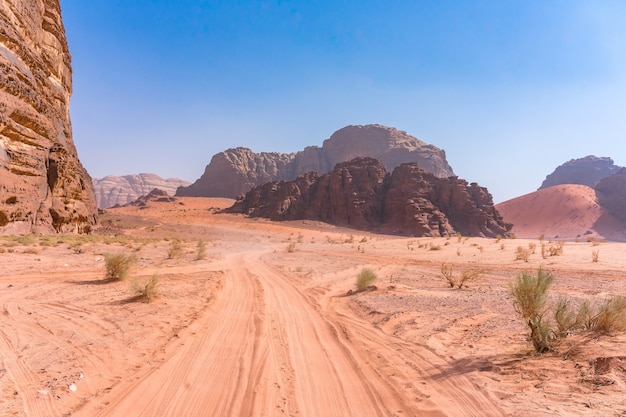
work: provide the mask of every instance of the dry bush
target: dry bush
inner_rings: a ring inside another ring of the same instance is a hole
[[[516,254],[515,260],[521,260],[525,262],[529,262],[529,257],[531,253],[530,250],[521,246],[516,247],[515,256]]]
[[[160,284],[159,279],[157,275],[153,275],[148,281],[144,283],[139,281],[138,279],[133,279],[131,282],[131,291],[135,294],[140,298],[145,300],[149,303],[157,297]]]
[[[135,261],[135,257],[122,254],[114,254],[108,253],[104,255],[105,266],[106,270],[105,274],[105,278],[112,279],[123,279],[127,278],[130,271],[130,267]]]
[[[558,337],[564,337],[577,330],[584,328],[588,310],[588,304],[582,303],[578,310],[578,311],[572,306],[572,302],[564,297],[560,297],[553,308],[554,312],[554,317],[557,329],[557,333]]]
[[[378,279],[376,274],[372,270],[368,268],[363,268],[357,276],[356,283],[357,287],[357,291],[361,292],[366,290]]]
[[[593,250],[592,253],[592,262],[594,262],[594,263],[599,261],[599,250]]]
[[[168,259],[172,259],[181,257],[183,254],[182,244],[180,240],[176,239],[175,239],[171,241],[170,246],[168,250]]]
[[[460,289],[464,287],[467,287],[466,283],[477,278],[484,273],[484,269],[465,270],[461,271],[461,274],[457,281],[454,275],[451,264],[446,263],[441,264],[441,273],[448,283],[451,288],[456,288]]]
[[[550,256],[559,256],[563,254],[564,241],[558,241],[548,247],[548,252]]]
[[[287,247],[287,252],[291,253],[295,251],[296,247],[296,244],[292,242],[293,243],[289,243]]]
[[[531,253],[531,254],[535,254],[536,246],[536,244],[532,242],[528,244],[528,248]]]
[[[442,275],[447,281],[450,286],[450,288],[454,288],[456,284],[456,282],[453,275],[452,267],[450,264],[444,263],[441,266],[441,273]]]
[[[442,250],[441,245],[437,244],[432,244],[431,242],[429,249],[429,250],[433,251]]]
[[[620,296],[616,296],[606,300],[597,307],[595,315],[594,314],[589,322],[590,331],[591,330],[603,333],[622,331],[626,330],[626,297]]]
[[[542,318],[546,312],[546,308],[548,290],[553,282],[553,276],[539,267],[536,274],[525,271],[520,274],[515,282],[511,283],[510,288],[513,299],[513,305],[515,310],[527,323],[531,331],[530,338],[537,352],[542,353],[552,349],[554,342],[553,332],[548,322]]]
[[[199,260],[204,260],[206,257],[206,242],[202,240],[199,240],[197,246],[197,252],[196,259]]]

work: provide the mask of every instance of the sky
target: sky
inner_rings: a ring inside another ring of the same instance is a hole
[[[74,138],[80,159],[92,177],[148,173],[194,181],[200,177],[213,155],[230,147],[245,146],[256,152],[296,152],[307,146],[319,146],[337,130],[348,125],[380,124],[394,127],[444,150],[457,176],[489,188],[496,203],[535,191],[550,172],[568,160],[591,155],[612,157],[617,165],[626,167],[626,3],[620,0],[456,0],[262,1],[236,0],[60,0],[73,66],[73,93],[70,106]]]

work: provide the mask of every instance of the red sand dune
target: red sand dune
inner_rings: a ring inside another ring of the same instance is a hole
[[[626,227],[605,209],[598,204],[594,189],[584,185],[565,184],[551,187],[534,192],[497,204],[496,207],[506,222],[515,224],[512,231],[518,237],[536,238],[542,234],[549,238],[571,239],[588,236],[618,241],[626,241]]]

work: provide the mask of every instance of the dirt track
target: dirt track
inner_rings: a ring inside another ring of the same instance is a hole
[[[614,386],[599,390],[578,381],[594,368],[584,362],[585,344],[576,345],[581,359],[564,362],[561,356],[534,358],[506,297],[506,279],[526,265],[507,265],[494,241],[448,242],[450,248],[414,253],[415,240],[369,236],[347,236],[343,230],[313,225],[280,225],[214,215],[202,221],[191,209],[189,213],[142,213],[141,219],[120,211],[117,218],[130,236],[158,236],[157,240],[121,244],[86,243],[81,254],[73,254],[65,247],[41,249],[39,254],[3,253],[7,266],[0,277],[0,302],[4,308],[0,337],[3,367],[0,377],[2,415],[59,416],[414,416],[594,415],[607,410],[626,408],[621,379],[614,377]],[[101,252],[129,249],[141,254],[133,275],[147,277],[158,273],[162,280],[161,297],[153,304],[135,303],[125,283],[103,283]],[[448,290],[437,273],[441,261],[460,257],[456,264],[488,266],[493,272],[469,290]],[[574,295],[617,293],[624,284],[619,278],[620,263],[611,263],[595,284],[572,280],[560,289]],[[380,272],[379,291],[346,297],[360,267],[367,265]],[[164,257],[170,242],[160,235],[187,238],[186,251],[179,260]],[[209,238],[210,245],[206,260],[194,260],[194,239]],[[621,336],[604,343],[604,356],[619,358]],[[615,249],[603,245],[603,257]],[[567,253],[574,259],[578,249],[572,247]],[[618,366],[609,376],[620,377]],[[579,245],[581,254],[590,249]],[[286,249],[293,242],[295,251]]]

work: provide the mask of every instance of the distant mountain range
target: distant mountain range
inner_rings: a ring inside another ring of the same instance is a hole
[[[183,186],[188,186],[190,182],[175,178],[164,179],[154,174],[143,173],[134,175],[116,176],[110,175],[100,179],[96,178],[92,179],[95,191],[97,203],[99,208],[107,208],[119,205],[124,205],[133,201],[142,196],[146,195],[155,189],[160,189],[172,197],[175,193],[177,188]]]

